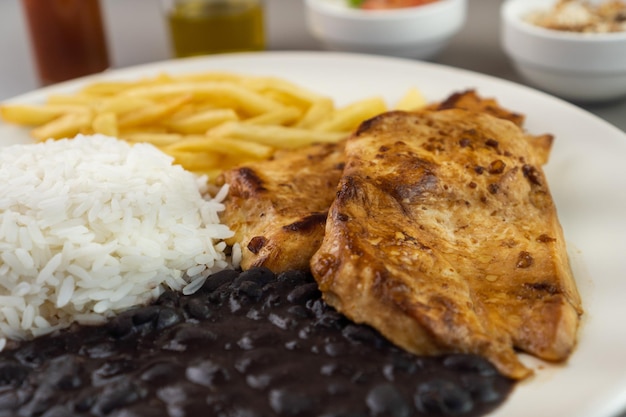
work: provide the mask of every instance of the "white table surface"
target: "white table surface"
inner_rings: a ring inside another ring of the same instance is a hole
[[[159,0],[101,0],[102,3],[113,68],[119,68],[172,58],[168,35],[160,8]],[[469,0],[469,13],[466,25],[450,44],[434,61],[443,64],[488,74],[523,84],[501,49],[499,41],[499,7],[502,0]],[[24,18],[19,0],[0,0],[0,101],[39,88],[32,59]],[[267,20],[268,50],[321,50],[320,45],[308,34],[301,0],[267,0]],[[592,105],[578,105],[626,131],[626,99],[616,102]]]

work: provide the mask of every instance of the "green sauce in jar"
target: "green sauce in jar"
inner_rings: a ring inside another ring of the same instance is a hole
[[[263,6],[261,0],[178,0],[168,14],[168,18],[175,55],[180,57],[218,53],[261,50],[265,48],[265,40]]]

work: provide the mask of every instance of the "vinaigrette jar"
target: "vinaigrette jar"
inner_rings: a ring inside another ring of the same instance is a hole
[[[208,54],[263,50],[265,46],[264,11],[263,0],[163,0],[174,53],[178,57],[183,57]]]

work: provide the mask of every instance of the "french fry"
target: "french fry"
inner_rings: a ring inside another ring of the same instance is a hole
[[[231,72],[217,71],[210,71],[206,72],[183,74],[172,77],[174,82],[225,82],[223,81],[238,83],[243,83],[249,76],[239,74]]]
[[[199,112],[193,112],[186,116],[176,117],[164,122],[167,127],[177,132],[188,134],[201,134],[214,127],[225,122],[238,120],[238,115],[233,109],[210,109]]]
[[[92,124],[92,129],[94,133],[97,133],[115,137],[118,136],[119,130],[118,132],[117,119],[115,113],[109,112],[97,114],[93,119]]]
[[[257,77],[244,80],[244,84],[255,90],[264,94],[269,94],[286,105],[292,105],[307,108],[313,103],[323,98],[323,96],[284,79],[273,77]]]
[[[319,125],[323,121],[330,118],[335,110],[333,99],[323,97],[313,102],[304,115],[295,125],[295,127],[304,128],[312,128],[317,125]]]
[[[131,81],[105,81],[101,82],[95,82],[88,85],[82,88],[81,92],[87,94],[95,96],[113,96],[121,93],[127,90],[132,87],[135,87],[140,83]]]
[[[105,98],[98,102],[94,107],[96,111],[101,112],[113,113],[120,116],[121,114],[134,111],[143,108],[152,106],[155,103],[151,100],[140,98],[132,98],[117,96]]]
[[[270,157],[275,150],[270,146],[244,140],[203,135],[189,135],[182,138],[166,147],[165,152],[207,152],[220,153],[228,155],[241,155],[243,159],[264,159]]]
[[[142,86],[125,91],[123,94],[129,97],[140,97],[156,99],[174,95],[191,95],[195,99],[205,100],[210,99],[226,107],[231,107],[244,113],[250,116],[254,116],[268,112],[282,107],[282,104],[263,95],[255,92],[240,85],[230,82],[187,82],[183,83],[178,83],[149,86]]]
[[[162,101],[156,102],[151,106],[147,107],[143,107],[133,111],[127,112],[119,116],[118,121],[119,128],[125,128],[147,124],[156,122],[175,111],[183,105],[191,100],[191,95],[183,95],[165,99]]]
[[[273,126],[255,125],[233,122],[229,122],[208,131],[208,136],[217,136],[245,140],[262,144],[282,149],[293,149],[309,145],[315,143],[333,143],[339,141],[347,136],[349,132],[316,131],[312,130],[281,126]]]
[[[19,104],[8,104],[0,106],[0,115],[5,122],[30,126],[38,126],[49,122],[59,117],[65,112],[63,109],[56,107],[33,105]]]
[[[88,131],[90,130],[93,118],[93,112],[89,109],[84,109],[80,111],[65,114],[50,122],[34,128],[31,132],[31,136],[40,141],[43,141],[49,139],[57,139],[73,137],[75,135],[84,131]]]
[[[192,116],[196,114],[211,110],[224,110],[235,111],[231,108],[220,107],[210,101],[191,100],[193,101],[185,104],[165,119],[163,119],[167,122],[177,120]]]
[[[256,125],[288,125],[297,121],[302,116],[302,111],[294,107],[285,107],[253,117],[246,119],[244,123]]]
[[[155,86],[173,82],[173,77],[165,73],[161,73],[153,77],[148,77],[136,80],[104,81],[97,81],[84,86],[79,92],[79,94],[85,94],[97,97],[107,97],[119,95],[133,88]]]
[[[46,105],[67,105],[76,106],[91,107],[95,105],[97,101],[101,99],[100,97],[94,96],[87,94],[80,93],[76,94],[55,94],[51,95],[46,98]]]
[[[388,110],[386,103],[381,97],[373,97],[360,100],[352,103],[334,112],[331,117],[322,121],[313,128],[314,130],[324,132],[351,131],[357,128],[360,123],[370,118],[380,114]]]
[[[427,104],[426,100],[420,90],[414,87],[408,89],[396,104],[394,108],[397,110],[412,111],[423,109]]]

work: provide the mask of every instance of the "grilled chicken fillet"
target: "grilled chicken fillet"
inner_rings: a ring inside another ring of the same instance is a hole
[[[221,218],[236,234],[227,243],[239,242],[242,246],[242,268],[247,269],[254,266],[264,266],[276,273],[291,269],[308,270],[311,257],[321,244],[328,210],[335,195],[336,187],[344,167],[343,142],[336,144],[315,145],[301,149],[279,152],[272,160],[246,164],[223,173],[220,181],[229,184],[229,192]]]
[[[519,361],[514,349],[519,349],[550,361],[561,361],[568,357],[575,345],[581,304],[568,261],[563,234],[541,165],[547,155],[515,123],[482,113],[457,109],[418,113],[390,112],[366,121],[346,143],[344,171],[328,216],[323,243],[311,260],[311,269],[327,302],[354,321],[371,325],[396,344],[417,354],[470,353],[486,356],[504,375],[521,380],[532,372]]]

